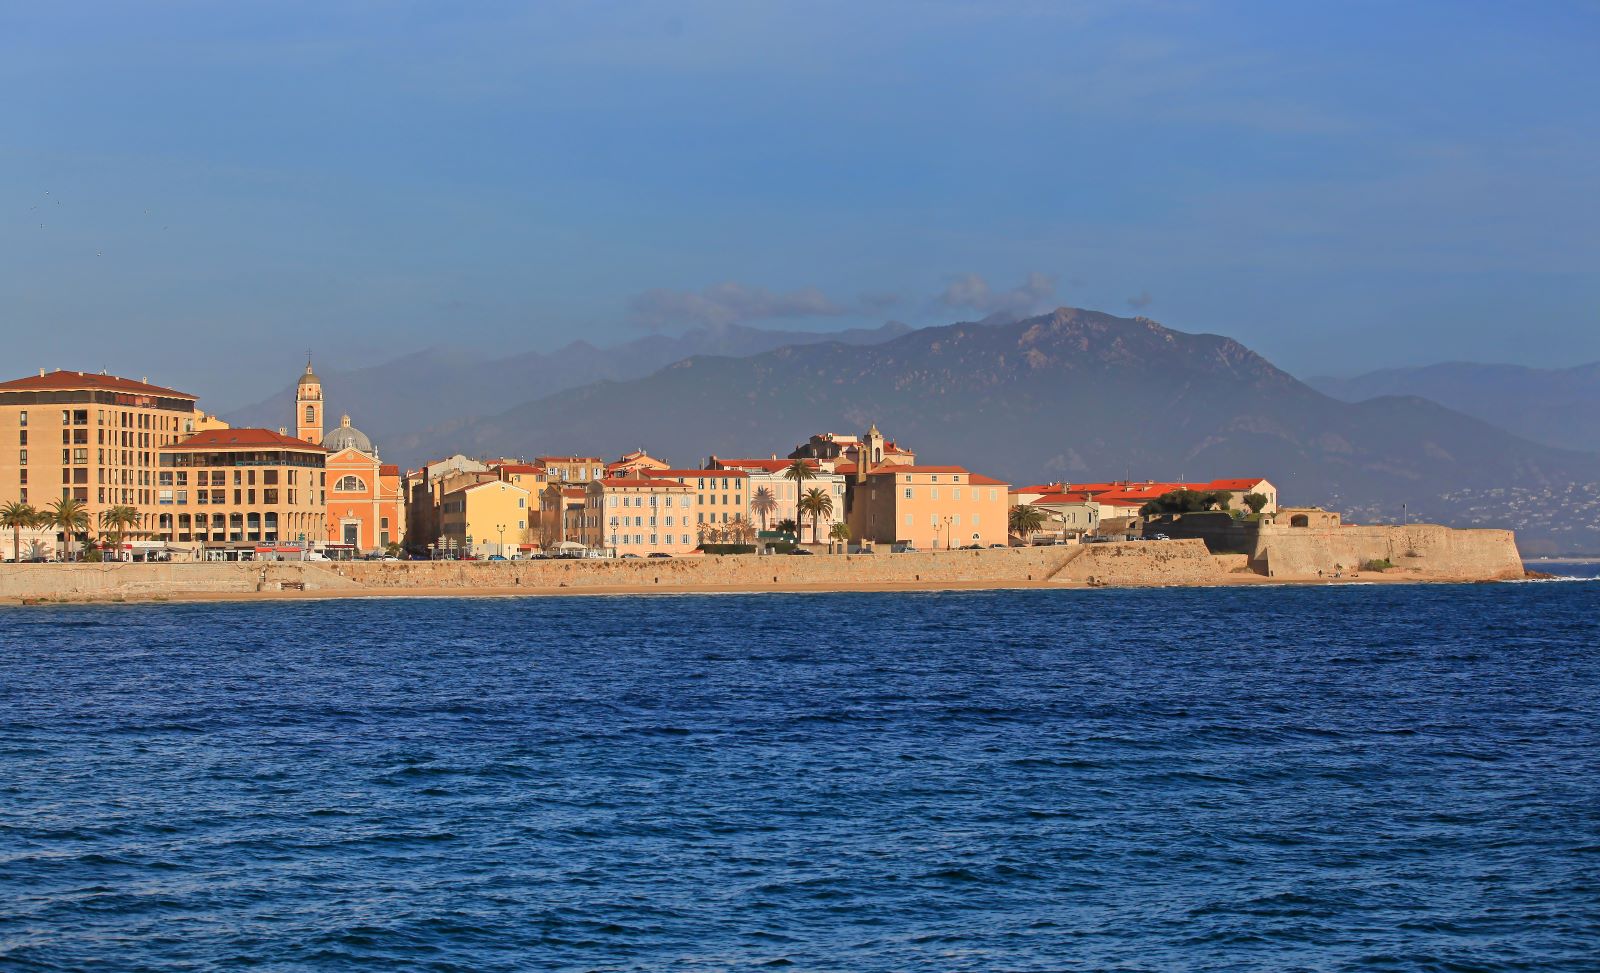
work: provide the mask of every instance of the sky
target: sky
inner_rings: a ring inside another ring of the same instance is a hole
[[[1068,305],[1150,317],[1181,330],[1229,334],[1302,377],[1456,359],[1558,366],[1600,359],[1600,2],[1145,2],[1141,0],[632,3],[188,2],[0,3],[0,315],[6,378],[45,368],[103,369],[189,389],[222,410],[283,387],[311,348],[328,367],[363,367],[436,345],[493,355],[729,324],[827,330],[899,320],[919,326]]]

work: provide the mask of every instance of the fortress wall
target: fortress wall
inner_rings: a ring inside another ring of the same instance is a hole
[[[1389,560],[1398,571],[1442,579],[1493,580],[1523,577],[1524,570],[1510,530],[1457,530],[1441,526],[1420,524],[1401,526],[1347,526],[1331,528],[1295,528],[1272,525],[1262,526],[1253,560],[1264,565],[1272,577],[1314,577],[1320,570],[1325,576],[1339,569],[1347,573],[1372,560]]]
[[[1055,581],[1120,585],[1194,584],[1220,580],[1224,573],[1208,551],[1204,542],[1198,539],[1084,545],[1051,579]]]
[[[256,563],[92,563],[70,564],[0,564],[0,598],[95,598],[126,597],[143,598],[166,595],[211,593],[226,594],[281,590],[284,582],[303,584],[306,589],[361,588],[360,583],[334,575],[315,563],[260,562]]]
[[[518,562],[438,562],[416,563],[368,562],[336,565],[333,570],[369,588],[431,587],[461,589],[519,587],[534,589],[628,586],[694,586],[833,585],[902,583],[1042,581],[1068,561],[1079,548],[1062,546],[1019,549],[858,555],[768,556],[747,555],[625,560],[561,560]]]

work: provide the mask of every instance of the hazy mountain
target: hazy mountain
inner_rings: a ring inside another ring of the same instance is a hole
[[[1412,515],[1446,521],[1464,519],[1463,506],[1445,495],[1471,496],[1514,486],[1537,495],[1563,484],[1600,482],[1600,457],[1542,446],[1420,398],[1387,397],[1351,404],[1322,395],[1230,338],[1174,331],[1151,321],[1064,308],[1048,315],[1001,325],[962,324],[918,330],[881,344],[855,348],[836,342],[782,348],[745,358],[701,356],[685,360],[633,381],[601,383],[530,401],[490,418],[473,421],[417,443],[423,453],[526,454],[575,451],[609,454],[637,446],[684,464],[709,454],[782,454],[816,431],[858,432],[872,422],[930,462],[958,462],[1017,483],[1052,478],[1267,476],[1279,484],[1287,501],[1351,508],[1364,520],[1409,506]]]
[[[877,328],[827,332],[764,330],[740,326],[694,330],[678,336],[652,334],[605,349],[580,340],[549,353],[529,352],[497,360],[480,360],[451,350],[431,349],[375,366],[345,371],[316,366],[324,387],[330,425],[344,412],[378,445],[385,459],[411,464],[425,458],[415,447],[422,441],[450,434],[473,417],[501,412],[508,404],[552,394],[601,380],[622,380],[646,375],[666,365],[693,355],[747,356],[780,347],[830,341],[853,345],[875,344],[910,332],[910,326],[892,321]],[[223,411],[222,417],[237,425],[277,428],[291,422],[298,375],[290,375],[281,391],[264,401]]]
[[[1346,379],[1320,377],[1308,379],[1310,385],[1336,398],[1353,402],[1384,395],[1416,395],[1482,419],[1537,442],[1574,449],[1600,450],[1600,362],[1559,369],[1465,363],[1443,363],[1424,367],[1388,369]]]

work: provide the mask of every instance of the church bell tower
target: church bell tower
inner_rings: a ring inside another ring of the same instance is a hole
[[[309,355],[304,375],[298,381],[295,418],[298,438],[303,441],[314,444],[320,444],[323,438],[323,414],[322,387],[319,379],[313,371]]]

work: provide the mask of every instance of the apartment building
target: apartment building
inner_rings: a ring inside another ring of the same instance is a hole
[[[0,503],[18,500],[43,510],[54,500],[71,497],[84,504],[92,525],[102,510],[119,505],[135,507],[141,522],[126,536],[147,539],[157,532],[158,450],[193,433],[198,418],[195,395],[103,373],[42,370],[36,375],[0,383]]]
[[[155,538],[171,543],[197,545],[210,560],[228,558],[261,545],[295,544],[305,547],[319,546],[326,536],[326,451],[322,446],[266,429],[239,428],[207,430],[159,449],[154,508]]]

